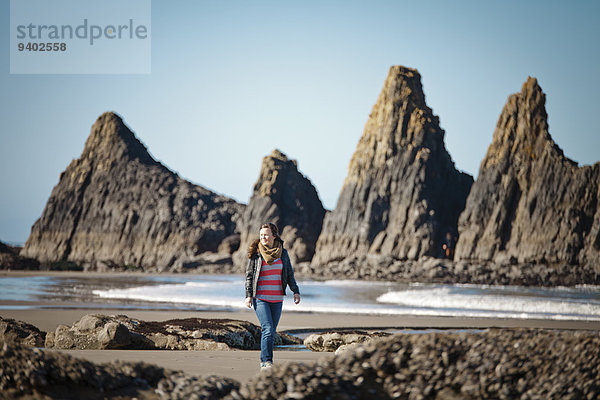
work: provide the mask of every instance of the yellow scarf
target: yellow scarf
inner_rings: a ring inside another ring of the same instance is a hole
[[[281,258],[283,247],[281,242],[277,241],[277,243],[274,243],[274,247],[270,248],[266,247],[260,242],[258,243],[258,247],[261,255],[267,264],[271,265],[276,259]]]

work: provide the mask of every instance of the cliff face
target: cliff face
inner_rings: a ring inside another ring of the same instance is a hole
[[[415,70],[395,65],[390,70],[382,91],[369,117],[352,159],[335,209],[325,217],[322,233],[319,238],[313,264],[325,264],[370,254],[385,254],[401,259],[416,259],[426,256],[439,256],[443,238],[447,232],[456,232],[458,217],[464,207],[466,198],[473,181],[471,176],[457,171],[444,145],[444,131],[440,128],[438,119],[426,104],[419,73]]]
[[[562,151],[553,141],[548,131],[545,97],[536,79],[529,78],[522,88],[521,92],[510,96],[500,116],[495,129],[492,143],[480,167],[479,175],[469,195],[464,213],[460,217],[459,228],[460,236],[456,250],[456,259],[517,263],[537,263],[546,264],[561,263],[594,265],[600,272],[600,163],[579,168],[576,163],[565,157]]]
[[[255,184],[251,198],[244,212],[240,223],[241,243],[240,248],[234,258],[240,264],[244,264],[247,257],[247,251],[249,244],[259,236],[259,227],[266,222],[273,222],[278,226],[283,240],[292,260],[296,262],[310,261],[315,251],[315,245],[321,229],[325,212],[316,190],[310,181],[298,171],[296,161],[288,159],[286,155],[275,149],[269,156],[264,157],[258,179]]]
[[[203,253],[217,251],[219,244],[227,237],[234,234],[237,220],[244,207],[230,199],[184,180],[153,159],[144,146],[115,113],[104,113],[95,121],[80,159],[74,160],[60,176],[59,183],[55,186],[40,218],[36,222],[21,254],[46,262],[67,260],[93,267],[112,266],[132,266],[162,269],[196,259]]]

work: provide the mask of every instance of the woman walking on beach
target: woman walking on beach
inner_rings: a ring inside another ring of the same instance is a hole
[[[294,294],[294,301],[297,305],[300,301],[299,289],[295,280],[292,266],[287,250],[283,248],[283,241],[279,236],[279,232],[275,224],[266,223],[260,226],[259,238],[250,245],[248,253],[249,260],[246,269],[246,296],[245,303],[250,309],[253,305],[261,326],[261,349],[260,364],[261,368],[271,367],[273,362],[273,350],[274,338],[282,310],[283,298],[288,285]]]

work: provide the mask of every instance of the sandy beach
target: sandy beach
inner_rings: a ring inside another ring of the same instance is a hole
[[[278,330],[292,333],[341,329],[388,329],[420,331],[430,329],[483,329],[492,327],[507,328],[535,328],[581,330],[600,330],[600,321],[576,321],[543,319],[475,318],[405,316],[391,315],[366,315],[294,312],[287,309],[283,313]],[[258,361],[260,352],[239,350],[224,352],[212,351],[95,350],[61,350],[62,352],[97,363],[102,363],[116,360],[131,361],[142,361],[175,370],[180,370],[193,375],[216,375],[229,377],[244,383],[259,372]],[[223,318],[244,320],[257,324],[257,318],[252,310],[242,310],[230,312],[165,310],[160,308],[148,309],[85,307],[76,303],[59,303],[28,301],[12,301],[2,300],[0,304],[0,316],[27,322],[46,332],[54,331],[61,324],[69,326],[86,314],[122,314],[145,321],[160,321],[183,318],[207,318],[214,319]],[[329,353],[315,353],[307,351],[296,351],[278,350],[275,355],[275,363],[299,362],[312,363],[324,357],[329,357]],[[11,273],[3,272],[0,276],[33,276],[46,275],[42,273]],[[100,276],[115,276],[96,274]]]
[[[526,327],[535,328],[600,330],[600,321],[561,321],[472,318],[452,318],[380,316],[370,316],[297,313],[288,311],[283,314],[279,331],[305,331],[349,328],[370,329],[384,329],[388,328],[405,329],[482,329],[490,327]],[[97,363],[103,363],[116,360],[129,361],[142,361],[175,370],[181,370],[192,375],[216,375],[229,377],[244,382],[259,373],[258,363],[259,351],[198,351],[136,350],[61,350],[62,352]],[[45,331],[54,331],[59,324],[71,325],[85,314],[124,314],[134,318],[150,321],[160,321],[177,318],[227,318],[245,320],[257,324],[256,317],[252,311],[223,313],[215,312],[128,310],[73,308],[54,308],[49,304],[23,304],[19,302],[3,302],[2,306],[18,306],[45,307],[30,309],[0,310],[0,316],[28,322]],[[312,363],[324,357],[328,357],[330,353],[317,353],[306,351],[284,351],[280,350],[275,352],[275,362],[280,363],[295,362]]]

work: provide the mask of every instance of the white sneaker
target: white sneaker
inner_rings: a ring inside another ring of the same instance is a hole
[[[260,364],[261,370],[264,369],[271,368],[273,365],[273,363],[269,361],[265,362],[261,362]]]

